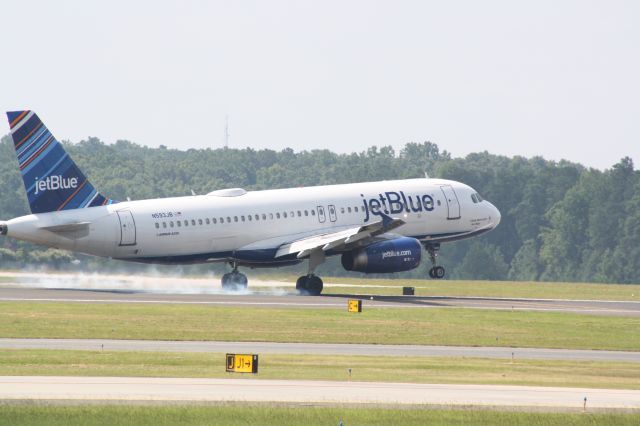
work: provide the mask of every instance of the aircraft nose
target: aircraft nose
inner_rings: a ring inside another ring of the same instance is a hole
[[[491,221],[493,225],[493,228],[496,228],[499,224],[501,220],[501,214],[499,210],[493,204],[489,203],[488,203],[491,211],[490,214]]]

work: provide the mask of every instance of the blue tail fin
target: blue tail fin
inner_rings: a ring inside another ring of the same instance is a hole
[[[114,202],[100,194],[87,179],[63,148],[34,112],[30,111],[14,111],[7,113],[13,140],[30,207],[32,213],[41,213],[98,206]]]

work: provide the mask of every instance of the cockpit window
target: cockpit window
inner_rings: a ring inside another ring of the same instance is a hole
[[[478,203],[478,198],[477,200],[476,194],[471,194],[471,198],[473,202],[474,203]]]
[[[484,201],[482,197],[481,197],[479,193],[477,193],[475,194],[479,202],[480,202]]]

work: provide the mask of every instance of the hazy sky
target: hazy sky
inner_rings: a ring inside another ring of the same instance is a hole
[[[401,147],[407,142],[433,141],[456,156],[487,150],[494,154],[535,156],[558,160],[563,158],[600,168],[609,167],[628,154],[640,167],[640,1],[603,1],[338,1],[56,1],[8,1],[2,4],[3,61],[0,67],[0,106],[2,110],[35,109],[58,138],[78,141],[92,135],[110,143],[123,139],[150,146],[165,145],[181,149],[224,146],[225,115],[230,115],[231,147],[314,149],[327,148],[340,152],[360,151],[371,145]],[[0,133],[9,133],[6,123]]]

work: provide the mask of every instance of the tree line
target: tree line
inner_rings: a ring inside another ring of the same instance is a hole
[[[102,194],[120,200],[190,195],[192,190],[200,194],[223,188],[238,187],[253,190],[423,177],[426,171],[430,176],[461,181],[473,187],[500,209],[503,219],[497,229],[479,238],[442,245],[440,260],[447,268],[448,278],[473,279],[567,281],[640,283],[640,175],[628,156],[604,172],[567,161],[549,161],[542,158],[505,157],[483,152],[470,154],[463,158],[455,158],[432,142],[408,143],[397,153],[391,146],[373,147],[359,153],[339,154],[327,150],[295,151],[286,148],[282,151],[226,148],[177,150],[164,147],[152,148],[127,141],[106,144],[95,137],[74,144],[64,141],[65,148]],[[0,267],[20,268],[32,265],[45,265],[57,268],[85,268],[116,269],[141,267],[44,248],[4,238],[0,241]],[[6,219],[30,213],[10,136],[4,136],[0,143],[0,218]],[[332,259],[317,271],[326,275],[354,275],[343,270],[338,259]],[[426,277],[430,265],[427,260],[416,270],[393,276],[408,277]],[[211,264],[197,267],[201,271],[211,269]]]

